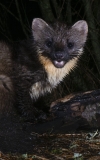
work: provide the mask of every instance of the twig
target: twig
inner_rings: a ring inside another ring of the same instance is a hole
[[[19,7],[18,2],[19,1],[15,0],[18,13],[20,22],[22,26],[23,30],[23,31],[25,34],[28,39],[28,37],[27,32],[26,32],[24,24],[22,20],[21,13]]]

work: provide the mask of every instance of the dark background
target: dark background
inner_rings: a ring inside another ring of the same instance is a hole
[[[89,33],[88,38],[84,52],[84,55],[81,57],[80,62],[78,66],[75,70],[71,72],[69,76],[65,78],[64,82],[61,83],[55,91],[54,89],[53,99],[64,96],[71,93],[76,92],[81,92],[96,89],[98,89],[100,85],[100,79],[99,81],[100,73],[100,1],[98,0],[1,0],[0,3],[0,38],[1,40],[12,41],[17,41],[28,38],[31,34],[31,25],[33,18],[39,17],[44,19],[46,21],[52,22],[56,20],[63,21],[70,25],[77,21],[82,19],[86,20],[89,26]]]

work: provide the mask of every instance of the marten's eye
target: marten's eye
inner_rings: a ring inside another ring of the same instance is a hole
[[[72,42],[67,42],[67,46],[70,50],[71,49],[74,47],[74,43]]]
[[[51,48],[53,44],[53,40],[47,40],[46,42],[46,46],[49,48]]]

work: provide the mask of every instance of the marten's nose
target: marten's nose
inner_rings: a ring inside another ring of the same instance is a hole
[[[57,51],[54,55],[55,58],[59,61],[63,60],[64,56],[63,52],[59,51]]]

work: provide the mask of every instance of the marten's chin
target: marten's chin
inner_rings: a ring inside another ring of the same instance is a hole
[[[54,60],[53,63],[56,68],[63,68],[66,62],[62,60],[63,61],[60,61]]]

